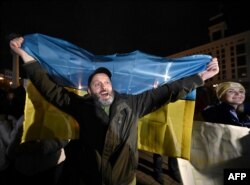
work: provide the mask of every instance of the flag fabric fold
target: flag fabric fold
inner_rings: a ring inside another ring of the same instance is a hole
[[[61,85],[69,87],[86,89],[88,77],[97,67],[107,67],[112,73],[112,82],[114,89],[121,93],[125,93],[136,94],[149,89],[153,88],[156,82],[160,85],[169,82],[188,76],[195,74],[204,70],[207,63],[213,58],[209,55],[195,55],[178,58],[169,58],[156,56],[144,53],[140,51],[136,51],[129,53],[105,55],[95,55],[79,47],[61,39],[55,38],[41,34],[31,34],[24,37],[25,41],[22,47],[31,55],[37,59],[40,63],[57,82]]]
[[[250,162],[250,148],[248,147],[250,143],[250,129],[246,127],[241,127],[232,125],[216,123],[205,122],[199,121],[194,121],[192,134],[191,141],[191,149],[190,160],[178,159],[178,164],[180,171],[183,185],[190,185],[199,184],[212,185],[235,184],[248,184],[247,179],[243,180],[234,180],[228,181],[228,177],[223,175],[225,175],[225,170],[231,170],[231,172],[240,172],[241,170],[245,170],[249,172]]]

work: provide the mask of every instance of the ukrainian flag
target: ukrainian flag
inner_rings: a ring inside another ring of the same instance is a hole
[[[97,68],[102,66],[108,68],[112,73],[112,78],[113,88],[122,93],[138,94],[143,91],[154,88],[155,84],[161,85],[188,76],[199,73],[205,69],[206,65],[212,57],[208,55],[195,55],[178,58],[168,58],[151,55],[138,51],[123,54],[101,55],[95,55],[66,41],[41,34],[25,35],[25,41],[22,48],[38,60],[52,78],[59,84],[81,95],[86,93],[88,76]],[[195,101],[195,90],[181,100],[169,104],[154,112],[140,119],[138,127],[138,147],[140,149],[165,155],[189,159],[192,127]],[[77,139],[79,135],[79,128],[77,122],[70,116],[62,112],[52,105],[45,101],[32,84],[28,82],[25,112],[25,120],[24,127],[23,142],[30,140],[54,138],[67,139]]]

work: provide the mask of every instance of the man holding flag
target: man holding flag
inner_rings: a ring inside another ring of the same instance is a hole
[[[136,184],[136,172],[138,160],[137,137],[137,123],[139,118],[159,108],[167,103],[173,102],[184,96],[198,87],[203,85],[204,81],[219,73],[219,69],[217,59],[213,58],[208,64],[205,70],[199,74],[190,76],[167,84],[162,85],[155,89],[151,89],[136,95],[126,94],[121,94],[113,90],[111,79],[112,73],[107,68],[103,67],[98,68],[89,76],[88,83],[87,95],[83,97],[77,95],[67,90],[53,81],[37,61],[36,59],[21,48],[24,41],[24,37],[18,37],[10,40],[10,46],[13,51],[23,59],[24,63],[24,69],[28,77],[45,99],[61,110],[69,114],[75,118],[79,124],[80,128],[80,134],[79,143],[81,148],[75,158],[78,162],[79,168],[79,177],[84,184],[93,185],[103,184],[108,185],[125,185]]]

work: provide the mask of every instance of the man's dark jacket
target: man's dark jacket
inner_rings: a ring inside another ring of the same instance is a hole
[[[115,93],[115,98],[110,108],[110,112],[109,117],[99,103],[93,97],[88,95],[83,97],[79,96],[74,93],[70,92],[54,83],[38,63],[34,61],[23,65],[26,73],[36,87],[45,98],[54,105],[63,111],[73,116],[78,122],[80,126],[80,137],[81,149],[78,155],[80,170],[80,176],[85,184],[97,185],[101,184],[110,185],[126,185],[132,182],[136,172],[138,159],[137,138],[137,123],[139,118],[151,112],[167,103],[175,101],[193,90],[199,86],[203,85],[202,79],[197,75],[176,81],[142,93],[137,95],[131,95]]]

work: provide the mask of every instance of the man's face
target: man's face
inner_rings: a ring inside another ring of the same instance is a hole
[[[99,73],[93,76],[90,86],[88,89],[88,93],[97,97],[97,98],[102,105],[109,105],[113,102],[114,98],[114,92],[113,94],[112,84],[109,77],[104,73]]]

